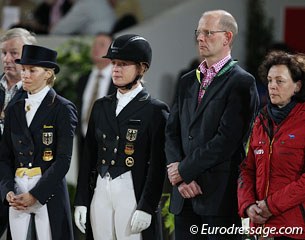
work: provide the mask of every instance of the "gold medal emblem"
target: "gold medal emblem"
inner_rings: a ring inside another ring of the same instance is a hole
[[[131,142],[136,140],[137,136],[137,134],[138,130],[136,129],[127,129],[126,138],[127,140]]]
[[[134,152],[134,145],[131,143],[126,143],[124,152],[125,152],[126,155],[132,155]]]
[[[43,154],[43,160],[46,161],[51,161],[53,158],[52,150],[48,149],[46,149]]]
[[[134,164],[134,159],[132,157],[128,157],[125,159],[125,163],[127,167],[132,167]]]

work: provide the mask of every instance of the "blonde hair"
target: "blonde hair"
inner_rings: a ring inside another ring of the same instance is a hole
[[[56,79],[56,75],[55,74],[54,69],[50,68],[45,68],[44,67],[45,71],[49,71],[51,72],[51,76],[47,79],[47,85],[51,86],[52,87],[53,87]]]

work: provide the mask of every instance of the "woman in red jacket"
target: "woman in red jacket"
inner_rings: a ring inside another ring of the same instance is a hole
[[[283,52],[271,52],[266,57],[259,70],[262,80],[268,84],[269,102],[261,111],[254,122],[252,135],[250,141],[248,155],[241,165],[241,169],[238,190],[239,211],[240,217],[249,217],[251,224],[250,233],[259,235],[273,239],[305,239],[305,141],[305,79],[304,56],[300,55],[293,55]]]

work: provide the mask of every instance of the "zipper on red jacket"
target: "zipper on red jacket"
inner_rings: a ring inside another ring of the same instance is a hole
[[[265,194],[265,199],[267,199],[269,188],[270,180],[269,182],[270,178],[271,170],[270,164],[271,166],[270,160],[271,162],[271,155],[273,150],[272,147],[274,140],[274,138],[272,138],[272,139],[269,146],[269,159],[268,157],[269,163],[269,174],[267,180],[267,184]],[[263,224],[262,227],[263,230],[265,228],[265,224]],[[263,235],[262,236],[263,238]]]
[[[268,176],[266,189],[265,194],[265,198],[267,198],[268,194],[269,186],[270,180],[269,182],[270,178],[271,170],[270,164],[271,166],[270,160],[271,162],[271,159],[272,149],[273,151],[272,147],[274,140],[274,139],[273,137],[269,146],[269,159],[268,157],[269,165],[269,174]]]

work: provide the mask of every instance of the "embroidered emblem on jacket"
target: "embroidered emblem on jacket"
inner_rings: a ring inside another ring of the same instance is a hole
[[[260,155],[264,154],[264,150],[262,149],[256,149],[258,150],[254,150],[254,154],[256,155]]]
[[[136,140],[137,136],[137,134],[138,130],[136,129],[127,129],[126,139],[131,142]]]
[[[47,146],[53,143],[53,132],[43,132],[42,136],[42,140],[43,144],[47,145]]]

